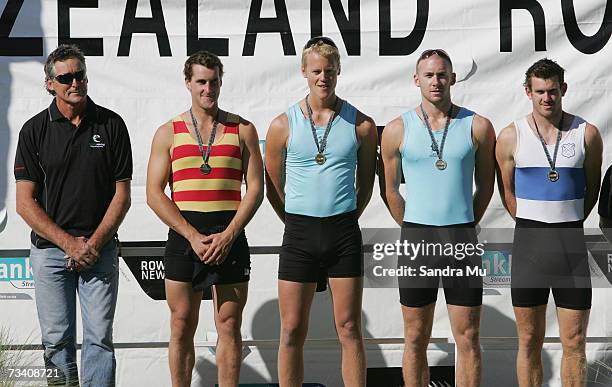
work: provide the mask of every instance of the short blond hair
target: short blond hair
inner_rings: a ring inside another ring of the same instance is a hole
[[[310,46],[303,49],[302,54],[302,67],[305,68],[306,66],[306,59],[309,54],[314,52],[328,59],[332,59],[337,65],[340,69],[340,56],[339,52],[337,48],[329,44],[324,42],[323,40],[319,40]]]

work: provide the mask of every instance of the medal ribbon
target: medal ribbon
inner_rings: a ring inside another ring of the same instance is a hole
[[[439,160],[443,160],[443,152],[444,146],[448,131],[449,126],[450,124],[453,107],[452,103],[447,113],[447,117],[441,142],[439,147],[434,135],[433,131],[429,123],[429,118],[421,103],[420,108],[422,113],[426,127],[430,136],[432,143],[431,147],[435,152]]]
[[[315,123],[312,117],[313,112],[311,107],[308,101],[308,94],[305,99],[305,103],[307,108],[307,113],[310,123],[315,144],[316,144],[318,153],[323,154],[327,144],[327,139],[334,119],[336,115],[335,108],[337,104],[340,99],[341,98],[337,97],[336,103],[328,121],[321,143],[319,143],[316,132],[316,128]]]
[[[204,164],[208,166],[209,157],[211,152],[212,144],[214,140],[218,123],[217,118],[214,119],[212,128],[210,133],[206,150],[206,153],[204,153],[203,146],[203,140],[200,133],[198,128],[198,124],[191,107],[189,111],[194,128],[198,142],[198,146],[203,158]]]
[[[557,136],[555,144],[554,153],[552,159],[551,157],[544,139],[542,135],[540,134],[538,126],[532,112],[532,118],[534,122],[535,128],[539,138],[544,150],[546,156],[551,169],[551,171],[555,171],[556,162],[558,150],[561,138],[562,133],[563,121],[563,112],[558,126]]]

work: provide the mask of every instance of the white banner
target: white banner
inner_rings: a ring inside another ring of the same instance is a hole
[[[336,93],[373,118],[379,127],[420,102],[420,93],[412,81],[416,59],[427,48],[443,48],[450,53],[460,82],[452,88],[453,101],[489,118],[497,131],[531,110],[522,86],[525,70],[537,60],[548,56],[565,68],[568,91],[564,99],[564,110],[580,115],[599,128],[604,138],[604,169],[612,162],[610,143],[612,66],[612,0],[557,1],[467,0],[376,0],[216,0],[84,1],[77,7],[67,0],[0,0],[0,244],[0,250],[29,249],[29,228],[15,212],[15,187],[12,169],[19,130],[25,121],[48,106],[51,101],[43,86],[45,57],[61,43],[77,43],[86,50],[90,95],[95,102],[121,114],[130,130],[134,159],[132,206],[119,232],[123,241],[165,240],[168,230],[146,206],[144,187],[146,168],[153,133],[160,125],[189,107],[190,97],[184,85],[183,64],[189,54],[201,48],[219,52],[225,68],[220,106],[253,121],[262,140],[272,119],[307,93],[307,85],[300,72],[300,49],[311,36],[323,34],[334,39],[340,48],[343,66]],[[169,312],[164,302],[152,300],[144,294],[132,272],[123,264],[115,332],[116,343],[155,343],[168,341]],[[259,255],[253,257],[253,274],[243,327],[244,339],[274,339],[276,324],[261,332],[257,325],[275,315],[277,256]],[[121,385],[159,385],[168,382],[167,355],[164,349],[120,349],[118,353]],[[401,338],[403,329],[396,291],[367,289],[363,298],[367,334],[373,338]],[[0,300],[0,325],[16,330],[16,342],[40,343],[33,299]],[[498,289],[487,294],[483,314],[483,337],[516,337],[508,291]],[[281,242],[283,226],[266,202],[246,229],[251,246],[278,246]],[[17,258],[0,263],[0,294],[34,295],[26,264]],[[503,346],[504,354],[485,353],[484,385],[500,384],[499,379],[515,380],[511,346]],[[612,336],[608,289],[596,289],[588,335],[608,339]],[[329,296],[319,296],[311,318],[310,338],[333,339]],[[275,356],[256,346],[247,358],[253,382],[275,379]],[[360,223],[363,228],[395,227],[376,189]],[[496,192],[482,223],[482,227],[509,227],[513,225]],[[400,366],[401,347],[371,347],[373,367]],[[214,325],[209,304],[203,304],[197,341],[214,341]],[[317,363],[311,371],[330,386],[339,385],[338,367]],[[444,305],[439,302],[433,336],[446,340],[451,336]],[[558,376],[560,357],[558,347],[548,346],[549,385],[560,385]],[[605,361],[605,341],[589,345],[589,362]],[[444,346],[432,347],[431,364],[452,364]],[[559,336],[553,308],[549,308],[547,336]],[[11,277],[9,264],[21,265],[21,276]],[[132,365],[147,371],[147,377],[131,375]],[[594,211],[585,225],[597,228],[598,218]],[[331,361],[337,361],[337,348],[332,349]],[[213,361],[202,349],[202,361]],[[211,374],[203,362],[202,374]]]

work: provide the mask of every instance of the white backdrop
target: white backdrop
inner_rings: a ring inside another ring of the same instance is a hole
[[[604,139],[604,169],[610,163],[612,150],[609,137],[612,114],[609,104],[612,85],[611,61],[612,5],[605,0],[561,1],[543,0],[539,3],[545,22],[545,47],[536,48],[533,17],[526,9],[501,12],[511,16],[512,50],[500,52],[500,9],[513,1],[468,0],[382,1],[311,1],[314,5],[322,3],[322,16],[312,15],[309,1],[277,0],[277,5],[286,5],[291,40],[298,55],[285,55],[279,32],[257,34],[253,55],[243,55],[250,10],[259,3],[245,0],[202,0],[198,2],[199,37],[227,38],[229,55],[222,57],[225,68],[220,106],[253,121],[262,140],[271,120],[308,92],[299,68],[299,53],[314,24],[321,23],[323,33],[337,41],[342,57],[342,71],[336,92],[382,125],[419,103],[420,96],[411,79],[418,54],[426,48],[442,48],[450,52],[460,82],[452,89],[454,101],[490,118],[497,132],[516,118],[529,112],[530,105],[522,87],[524,72],[534,61],[546,56],[564,65],[569,88],[564,100],[564,110],[581,115],[600,129]],[[15,189],[12,169],[18,132],[25,120],[47,107],[51,100],[43,88],[43,61],[65,35],[68,24],[71,37],[103,38],[103,56],[87,55],[90,96],[97,102],[121,114],[130,130],[134,159],[132,207],[119,232],[123,241],[163,240],[168,230],[146,206],[144,184],[151,139],[157,127],[189,106],[190,98],[184,86],[182,68],[187,52],[186,1],[99,1],[97,7],[65,9],[65,0],[29,0],[19,9],[14,23],[4,14],[0,31],[10,31],[10,37],[41,37],[42,51],[36,55],[17,55],[4,38],[0,43],[0,220],[6,224],[0,235],[0,250],[29,249],[29,228],[15,213]],[[162,343],[168,340],[169,313],[165,302],[149,300],[122,261],[121,288],[115,327],[115,341],[137,347],[118,350],[120,385],[165,385],[168,375],[165,349],[141,349],[136,343]],[[277,257],[264,255],[254,257],[249,301],[244,318],[243,336],[247,339],[275,339],[277,324],[269,324],[275,314]],[[367,289],[363,298],[367,336],[377,338],[400,338],[403,332],[396,291]],[[16,343],[40,343],[34,301],[0,299],[0,325],[12,328]],[[589,336],[604,338],[589,345],[589,359],[611,362],[609,354],[612,318],[608,300],[610,289],[597,289],[594,294]],[[500,289],[487,293],[483,315],[483,337],[515,337],[509,293]],[[134,33],[128,55],[119,55],[122,26],[134,24],[125,15],[129,3],[137,3],[136,18],[164,17],[162,40],[168,39],[171,56],[162,56],[154,33]],[[429,5],[423,40],[416,39],[413,52],[386,56],[382,54],[380,19],[390,19],[391,36],[398,38],[412,34],[418,9]],[[251,246],[279,246],[282,235],[282,225],[266,202],[246,229]],[[337,346],[311,347],[310,381],[324,382],[330,386],[339,385],[338,367],[325,365],[337,361]],[[500,344],[485,352],[485,385],[503,374],[512,386],[514,345]],[[254,346],[246,357],[245,381],[275,380],[275,350]],[[359,30],[348,40],[359,38],[360,54],[349,56],[330,4],[360,11],[359,19],[350,19]],[[603,48],[587,55],[572,45],[561,9],[574,3],[579,28],[586,37],[602,31],[593,41]],[[333,338],[329,294],[317,296],[309,338]],[[394,227],[376,187],[372,200],[360,222],[362,227]],[[370,366],[399,366],[402,348],[392,344],[369,346]],[[483,227],[512,227],[512,220],[505,212],[496,192],[482,223]],[[197,339],[202,343],[215,340],[210,303],[203,303]],[[560,356],[558,344],[549,344],[546,356],[550,370],[546,376],[551,385],[557,385]],[[199,379],[211,382],[212,357],[206,346],[198,349]],[[451,333],[442,302],[437,311],[433,336],[447,340]],[[16,293],[33,295],[33,291],[0,276],[0,294]],[[443,345],[431,348],[430,363],[452,364]],[[263,0],[261,13],[254,12],[255,17],[277,18],[273,0]],[[553,308],[549,308],[547,336],[559,336]],[[20,1],[0,0],[0,11],[13,7]],[[597,217],[593,212],[586,225],[596,227]],[[387,2],[390,6],[390,17],[382,10]]]

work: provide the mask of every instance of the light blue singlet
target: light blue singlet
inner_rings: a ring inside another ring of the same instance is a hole
[[[413,223],[440,226],[474,222],[473,207],[473,181],[475,161],[475,149],[472,138],[472,125],[474,112],[462,107],[456,117],[450,123],[443,151],[443,158],[447,163],[447,168],[441,171],[436,168],[435,164],[437,157],[431,146],[431,138],[424,123],[413,110],[403,114],[404,132],[403,143],[400,150],[404,177],[406,184],[406,200],[404,221]],[[440,146],[444,130],[438,130],[433,132],[437,142]]]
[[[289,108],[287,112],[290,132],[288,142],[286,160],[285,207],[287,213],[319,217],[327,217],[352,211],[356,208],[355,171],[356,173],[358,143],[355,130],[357,109],[343,99],[341,110],[334,120],[327,141],[327,146],[325,150],[326,162],[322,165],[318,165],[315,161],[317,150],[313,137],[310,122],[304,115],[297,103]],[[319,143],[325,131],[325,127],[316,127]]]

